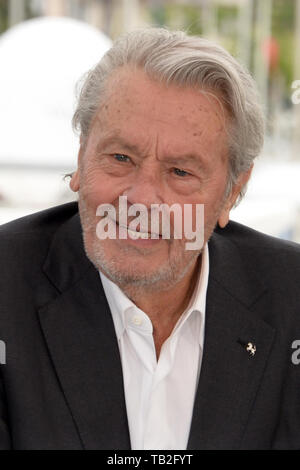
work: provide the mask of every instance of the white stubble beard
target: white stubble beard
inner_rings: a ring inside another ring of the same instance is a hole
[[[105,244],[106,240],[98,240],[96,233],[96,227],[97,223],[95,215],[91,213],[83,195],[79,193],[79,208],[80,216],[83,232],[84,247],[87,256],[96,268],[102,272],[111,280],[120,287],[132,286],[137,289],[147,289],[147,291],[161,291],[172,287],[182,280],[195,264],[202,251],[192,250],[172,250],[173,246],[177,241],[173,239],[164,241],[168,244],[169,257],[167,261],[154,272],[149,272],[146,265],[144,273],[137,272],[135,263],[129,264],[128,260],[134,250],[143,256],[143,249],[130,246],[124,246],[117,260],[108,256],[105,249]],[[126,262],[121,262],[124,255]],[[123,269],[126,264],[126,271]],[[147,254],[147,248],[144,253]]]

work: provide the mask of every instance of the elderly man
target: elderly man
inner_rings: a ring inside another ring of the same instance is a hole
[[[235,449],[300,448],[300,371],[297,348],[300,337],[300,248],[295,244],[272,238],[229,220],[230,209],[243,197],[255,157],[259,154],[263,140],[263,119],[254,84],[249,74],[222,48],[206,40],[160,29],[149,29],[122,36],[88,75],[83,85],[74,119],[74,126],[81,131],[77,171],[73,173],[70,184],[72,191],[78,192],[79,202],[56,207],[13,222],[1,227],[0,338],[6,346],[6,360],[1,367],[1,401],[0,446],[5,449]],[[203,223],[198,226],[195,210],[189,213],[189,222],[204,235],[198,249],[186,249],[187,236],[175,237],[175,214],[170,212],[170,236],[165,236],[161,218],[155,232],[151,223],[152,206],[174,207],[183,210],[178,220],[183,221],[185,208],[204,207]],[[120,197],[125,202],[126,216],[132,207],[144,207],[149,216],[148,225],[138,224],[133,230],[120,207]],[[116,236],[107,236],[98,224],[104,220],[114,225]],[[102,206],[116,209],[112,218],[99,211]]]

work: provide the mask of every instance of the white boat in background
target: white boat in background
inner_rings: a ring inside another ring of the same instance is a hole
[[[74,199],[74,195],[68,190],[67,185],[63,180],[63,175],[71,171],[76,167],[78,149],[78,139],[72,131],[71,122],[76,100],[76,84],[85,73],[96,64],[112,44],[111,40],[100,31],[84,22],[64,17],[43,17],[24,22],[10,29],[0,36],[0,127],[1,131],[0,148],[0,224],[31,212]]]

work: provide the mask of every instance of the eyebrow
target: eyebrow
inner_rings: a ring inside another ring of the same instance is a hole
[[[185,155],[181,154],[178,158],[173,156],[171,157],[167,157],[163,160],[169,163],[172,163],[177,164],[177,163],[181,164],[192,163],[198,165],[196,166],[203,167],[204,165],[203,163],[200,159],[199,161],[199,157],[194,154],[187,154]]]
[[[125,141],[121,136],[111,135],[101,139],[96,148],[99,153],[103,147],[108,147],[114,145],[121,145],[124,150],[137,154],[141,152],[138,146],[134,144],[131,144]]]
[[[124,151],[128,151],[129,153],[133,153],[137,155],[142,153],[139,146],[128,142],[119,135],[113,134],[103,138],[98,144],[96,148],[99,153],[103,148],[108,147],[114,145],[120,145]],[[172,156],[168,156],[164,158],[163,163],[172,163],[176,165],[191,163],[195,165],[200,169],[206,168],[201,158],[200,161],[201,155],[197,155],[188,153],[189,154],[181,154],[177,157]]]

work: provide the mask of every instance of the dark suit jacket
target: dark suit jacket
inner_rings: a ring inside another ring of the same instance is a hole
[[[0,339],[6,343],[6,364],[0,365],[0,449],[131,449],[124,396],[121,363],[112,319],[98,272],[84,254],[77,203],[69,203],[0,226]],[[262,234],[231,221],[226,229],[215,231],[209,243],[210,263],[203,362],[195,402],[188,449],[239,449],[300,448],[300,367],[292,363],[292,342],[300,337],[300,247]],[[256,354],[252,357],[244,346],[249,342],[256,344]]]

